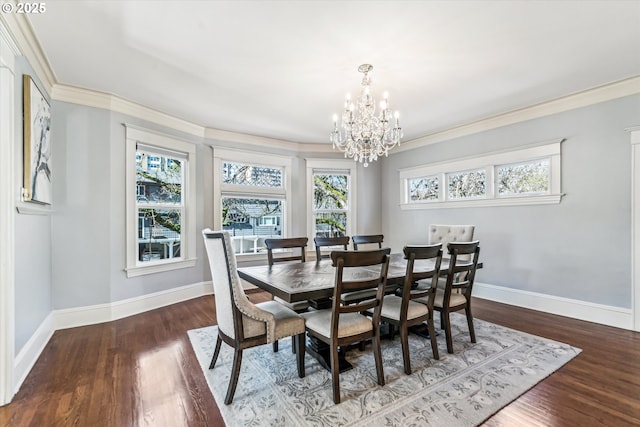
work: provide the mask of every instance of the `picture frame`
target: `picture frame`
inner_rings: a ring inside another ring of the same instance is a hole
[[[23,156],[24,160],[22,197],[23,201],[33,202],[44,205],[52,205],[52,174],[50,129],[51,125],[51,108],[49,103],[30,76],[23,74]]]

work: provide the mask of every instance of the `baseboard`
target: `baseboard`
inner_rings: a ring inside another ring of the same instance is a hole
[[[16,356],[14,366],[15,392],[17,392],[52,336],[56,330],[107,322],[130,316],[202,296],[213,294],[213,283],[209,281],[190,285],[119,301],[111,303],[52,311],[42,323]]]
[[[14,376],[15,380],[14,387],[14,395],[19,389],[52,336],[55,331],[54,326],[54,312],[51,312],[40,325],[35,332],[16,355],[14,362]]]
[[[202,282],[181,287],[105,304],[59,310],[55,310],[55,330],[101,323],[116,320],[173,304],[213,293],[212,282]]]
[[[476,282],[473,289],[473,296],[480,298],[544,312],[629,330],[633,330],[633,310],[623,308],[599,304],[543,294]]]

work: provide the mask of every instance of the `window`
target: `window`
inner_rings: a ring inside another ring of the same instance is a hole
[[[447,174],[448,192],[448,197],[450,200],[459,199],[466,199],[481,198],[486,196],[486,171],[482,169],[478,170],[452,173]]]
[[[439,176],[429,176],[431,177],[426,177],[411,179],[408,180],[409,190],[409,199],[412,201],[431,201],[438,200],[439,196]]]
[[[482,156],[400,170],[401,209],[423,209],[482,206],[559,203],[562,195],[560,191],[560,151],[562,139],[551,143],[530,146],[516,150],[494,153]]]
[[[190,143],[175,139],[169,136],[144,130],[127,124],[126,130],[127,148],[126,170],[127,190],[127,276],[131,277],[179,268],[195,266],[195,210],[192,204],[195,193],[195,146]]]
[[[323,160],[307,159],[308,204],[310,211],[309,217],[310,219],[309,234],[311,238],[318,236],[327,237],[350,236],[355,228],[355,219],[352,214],[355,197],[355,181],[356,165],[354,161],[336,160]]]
[[[549,194],[550,188],[550,162],[548,158],[544,158],[522,163],[504,165],[496,167],[497,189],[497,193],[499,197],[504,197],[520,195]]]
[[[214,228],[228,230],[231,236],[235,254],[255,254],[267,251],[264,243],[264,239],[286,237],[290,235],[289,195],[290,191],[291,160],[287,157],[217,148],[214,151],[214,175],[219,178],[214,180]]]

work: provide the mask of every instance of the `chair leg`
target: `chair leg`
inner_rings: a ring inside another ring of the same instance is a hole
[[[384,386],[385,382],[382,361],[381,347],[380,343],[380,339],[379,335],[373,337],[372,340],[377,375],[378,379],[378,383],[380,386]]]
[[[232,371],[228,388],[224,403],[228,405],[232,402],[235,392],[237,384],[241,366],[242,358],[242,349],[235,349]]]
[[[331,345],[331,352],[330,356],[332,379],[333,399],[335,404],[340,404],[339,374],[338,348],[337,345]]]
[[[441,330],[444,330],[445,328],[445,321],[444,310],[441,310],[440,313],[440,320]]]
[[[404,371],[406,375],[411,375],[411,368],[409,348],[408,337],[408,327],[404,326],[400,328],[400,334],[402,350],[403,353]]]
[[[279,349],[278,342],[277,340],[273,342],[273,352],[278,352]]]
[[[222,341],[220,335],[218,335],[214,352],[209,368],[209,369],[213,369],[217,360],[221,346]]]
[[[454,353],[453,349],[452,336],[450,321],[449,314],[449,312],[444,310],[440,313],[444,318],[444,326],[446,338],[447,348],[448,353],[452,354]]]
[[[291,337],[295,340],[296,354],[298,374],[300,378],[305,378],[305,344],[306,334],[302,333],[294,337]]]
[[[470,305],[469,307],[468,303],[465,309],[467,320],[470,335],[471,341],[472,343],[476,343],[475,330],[474,331],[473,317],[472,315]]]
[[[294,336],[291,337],[292,343],[292,353],[296,354],[296,337]]]
[[[427,320],[427,325],[429,333],[432,349],[433,355],[436,360],[439,360],[439,352],[437,344],[436,334],[434,325],[433,321],[433,317]]]

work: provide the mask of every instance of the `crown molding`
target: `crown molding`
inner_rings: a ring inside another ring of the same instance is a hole
[[[66,85],[55,84],[51,92],[51,96],[54,100],[103,109],[124,114],[164,126],[196,136],[204,137],[205,131],[203,127],[193,123],[124,99],[114,95],[93,90]]]
[[[630,78],[600,86],[520,109],[490,117],[471,123],[459,126],[419,138],[407,141],[393,150],[393,154],[473,134],[524,121],[542,117],[631,95],[640,93],[640,75]]]
[[[228,131],[212,128],[205,128],[205,138],[215,140],[240,143],[250,145],[254,145],[263,147],[268,146],[271,148],[277,148],[298,153],[304,152],[325,153],[332,152],[332,148],[329,144],[313,143],[302,143],[253,135],[249,134]]]
[[[6,14],[2,12],[0,19],[11,36],[21,54],[27,59],[44,88],[46,92],[50,93],[53,86],[57,80],[55,74],[51,68],[48,60],[34,32],[26,14],[10,13]]]

